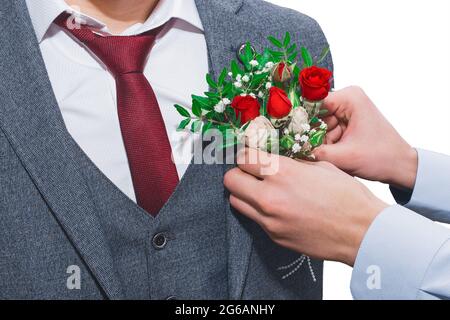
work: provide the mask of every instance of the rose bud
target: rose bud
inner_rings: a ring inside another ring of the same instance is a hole
[[[279,62],[273,70],[272,75],[273,79],[277,82],[284,82],[289,80],[292,76],[292,72],[290,67],[284,62]]]
[[[231,105],[233,109],[234,109],[236,113],[236,117],[241,117],[241,124],[244,124],[254,119],[260,115],[260,105],[257,99],[251,96],[247,95],[248,96],[236,96],[233,100]]]
[[[309,118],[308,114],[304,108],[300,107],[294,110],[292,114],[291,122],[289,123],[288,128],[289,132],[302,135],[304,132],[309,130],[310,129]]]
[[[269,120],[266,117],[260,116],[251,121],[244,133],[245,145],[250,148],[264,150],[262,151],[267,151],[268,141],[277,138],[277,132]]]
[[[288,116],[292,109],[292,104],[284,90],[276,87],[271,87],[269,93],[269,97],[267,103],[267,111],[269,115],[273,118],[280,119]]]
[[[326,69],[313,66],[312,67],[303,69],[299,76],[299,82],[302,92],[303,98],[309,101],[321,101],[325,99],[328,95],[330,91],[331,87],[330,83],[332,76],[332,72]]]

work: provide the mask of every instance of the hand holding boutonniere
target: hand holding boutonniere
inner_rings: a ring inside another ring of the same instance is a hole
[[[319,117],[328,111],[322,109],[323,101],[330,91],[332,75],[331,71],[318,67],[329,53],[329,48],[325,48],[320,57],[314,59],[306,48],[297,49],[297,45],[292,43],[290,34],[286,33],[282,40],[271,37],[267,38],[276,49],[264,49],[262,53],[254,52],[249,42],[240,56],[240,63],[233,60],[229,69],[224,68],[216,81],[208,74],[206,80],[211,89],[202,96],[192,96],[192,112],[179,105],[175,106],[183,118],[179,126],[179,130],[189,129],[193,132],[206,132],[217,129],[223,136],[223,147],[233,146],[238,143],[243,143],[249,147],[279,154],[298,159],[313,159],[312,151],[323,143],[328,127]],[[300,56],[302,60],[296,60]]]

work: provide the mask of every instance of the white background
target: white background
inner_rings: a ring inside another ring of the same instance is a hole
[[[450,91],[450,0],[445,0],[270,0],[270,2],[302,12],[316,19],[321,25],[331,45],[335,66],[335,84],[337,89],[352,85],[358,85],[364,88],[388,119],[408,141],[413,146],[450,154],[450,103],[448,99]],[[324,299],[351,299],[349,287],[351,275],[351,268],[335,263],[325,263]],[[369,187],[381,198],[390,203],[394,202],[386,186],[374,183],[368,183]]]

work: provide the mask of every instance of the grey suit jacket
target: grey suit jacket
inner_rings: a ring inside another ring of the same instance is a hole
[[[103,203],[101,198],[109,198],[101,184],[109,183],[78,146],[66,129],[49,80],[24,0],[3,0],[0,11],[0,298],[38,298],[119,299],[126,298],[103,229],[98,219],[105,211],[114,209],[114,203]],[[267,35],[282,36],[288,30],[297,42],[310,48],[314,56],[318,56],[327,42],[318,24],[312,19],[297,12],[275,6],[259,0],[196,0],[198,9],[204,26],[209,55],[210,72],[215,75],[234,58],[238,48],[248,40],[259,50],[268,45]],[[257,299],[261,298],[294,299],[304,297],[321,298],[321,262],[315,262],[317,282],[307,279],[297,285],[284,283],[275,268],[280,264],[287,264],[299,256],[274,245],[256,226],[228,210],[227,243],[222,244],[228,248],[228,290],[230,299]],[[90,280],[85,282],[84,293],[67,295],[65,265],[60,261],[70,261],[88,271]],[[333,69],[330,57],[325,63],[328,68]],[[200,178],[192,183],[203,183]],[[301,280],[292,278],[292,282]]]

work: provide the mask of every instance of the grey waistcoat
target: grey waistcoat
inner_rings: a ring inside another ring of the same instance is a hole
[[[282,248],[273,243],[259,226],[231,210],[222,182],[226,167],[221,165],[191,165],[174,194],[156,218],[152,218],[117,189],[96,167],[78,146],[66,129],[49,80],[24,0],[3,0],[0,11],[0,298],[39,299],[164,299],[172,296],[181,299],[321,299],[322,262],[312,261],[315,279],[311,275],[306,263],[288,277],[283,277],[296,267],[293,263],[302,255]],[[235,57],[236,51],[243,42],[251,41],[258,50],[267,45],[266,35],[283,35],[288,30],[300,44],[308,47],[316,57],[327,43],[319,25],[307,16],[257,0],[196,0],[204,28],[208,48],[210,71],[214,76]],[[326,61],[326,66],[332,69],[331,58]]]

